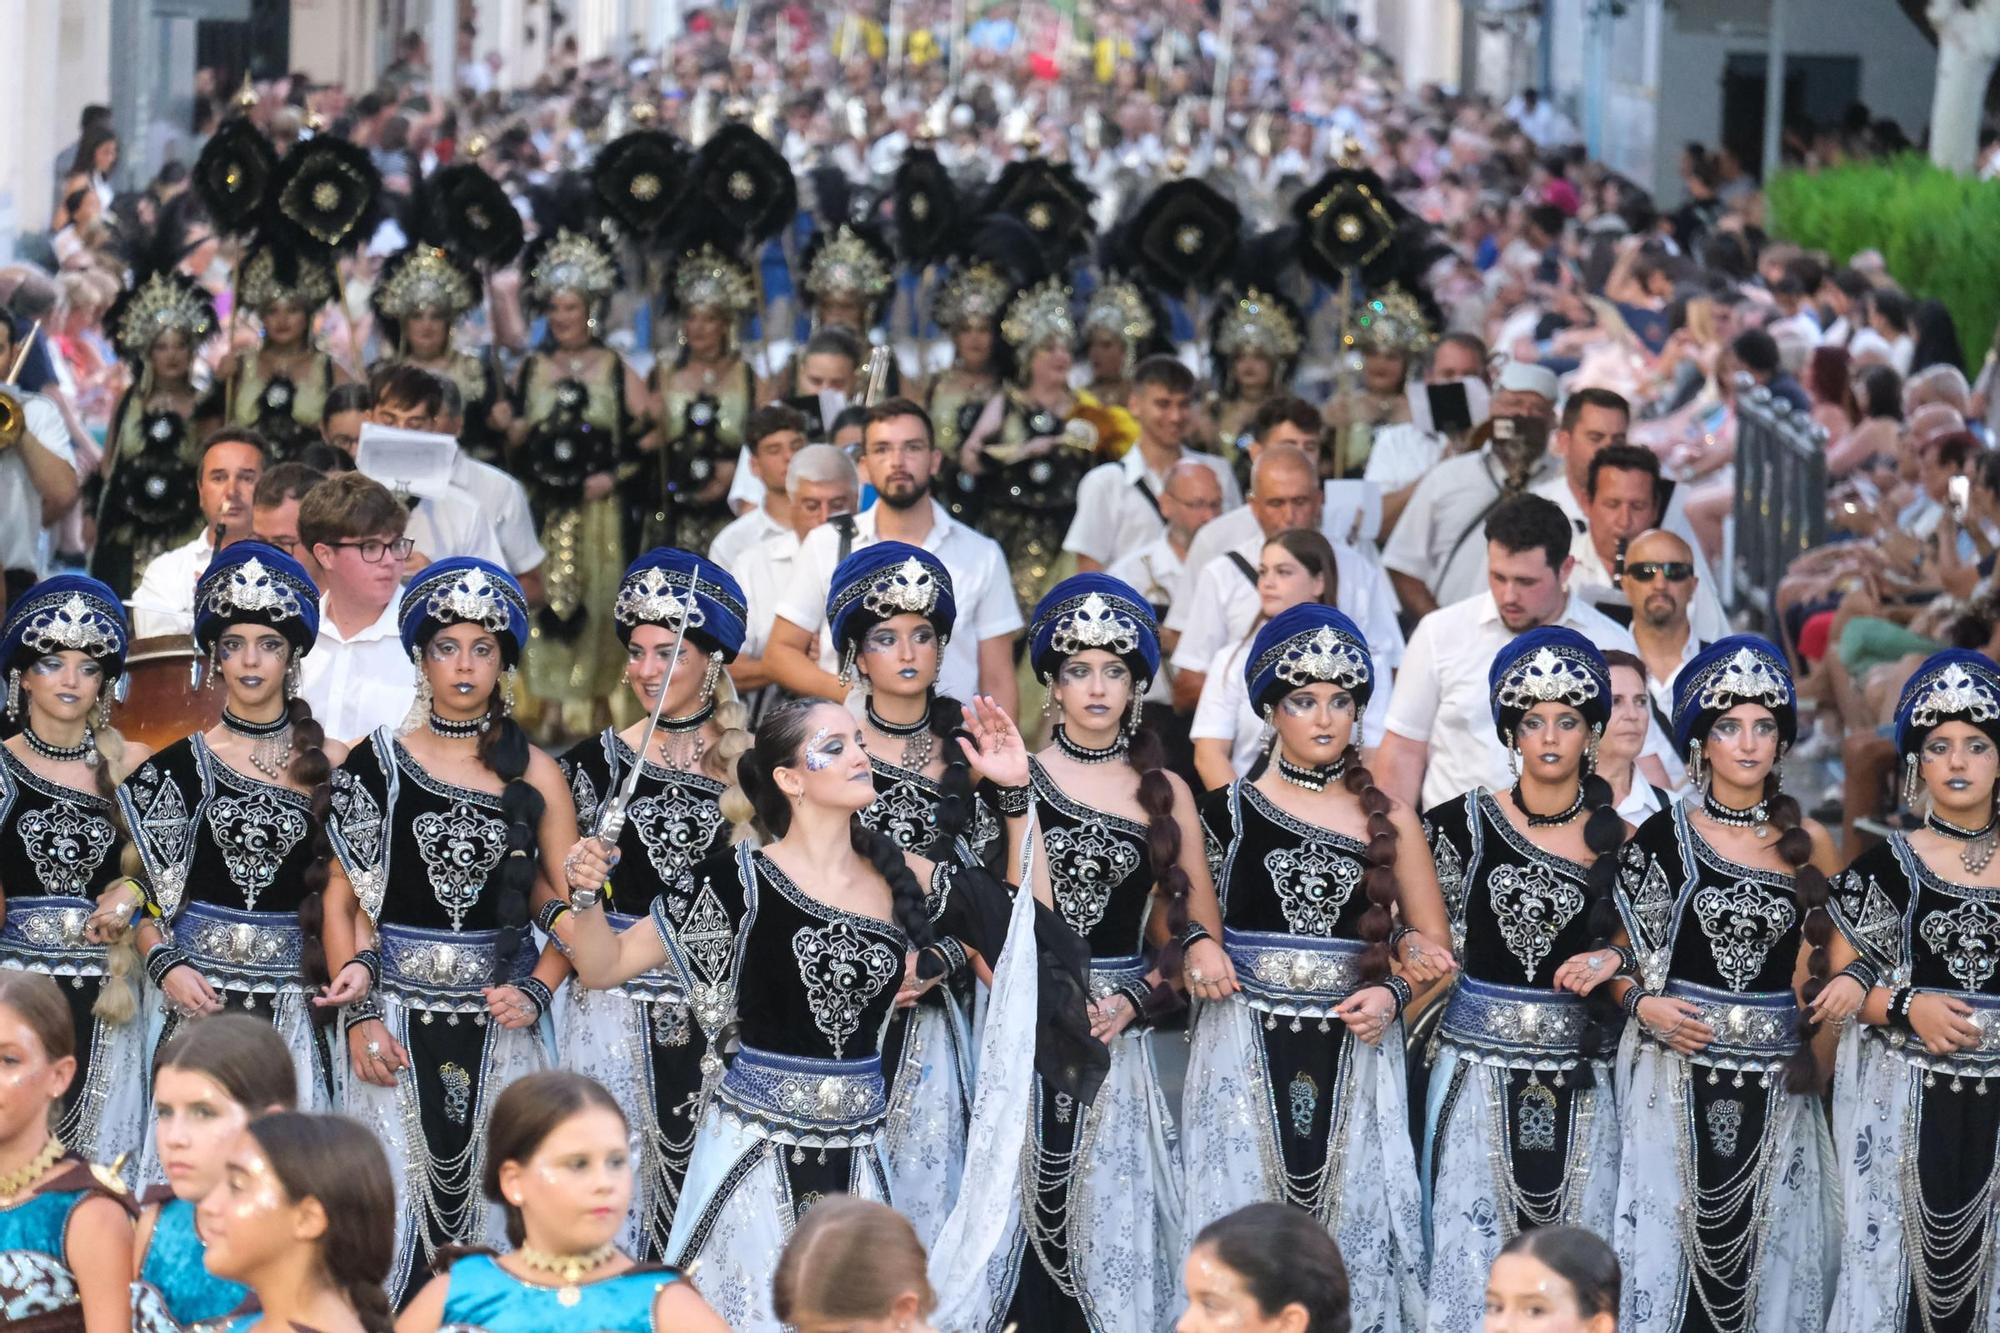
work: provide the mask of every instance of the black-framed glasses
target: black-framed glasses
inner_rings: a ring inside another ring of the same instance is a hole
[[[1626,565],[1624,573],[1625,577],[1640,583],[1648,583],[1663,575],[1669,582],[1682,583],[1693,577],[1694,569],[1692,563],[1671,561],[1667,562],[1640,562]]]
[[[356,550],[362,561],[372,564],[380,563],[387,555],[392,555],[398,562],[406,559],[415,547],[414,539],[403,537],[389,541],[370,539],[339,541],[331,544],[337,548],[348,548]]]
[[[253,540],[265,543],[285,552],[290,555],[295,555],[302,541],[298,538],[291,536],[267,536],[253,532]]]

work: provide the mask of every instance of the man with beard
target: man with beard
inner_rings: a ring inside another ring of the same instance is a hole
[[[845,701],[849,691],[813,657],[814,640],[824,626],[826,601],[835,567],[851,550],[881,540],[896,540],[923,547],[937,555],[951,576],[958,609],[957,630],[945,645],[940,666],[938,692],[965,701],[975,693],[990,695],[1011,715],[1019,706],[1011,647],[1024,622],[1013,596],[1006,558],[998,544],[955,520],[929,494],[940,460],[928,414],[914,401],[894,397],[868,409],[859,464],[861,479],[877,491],[877,503],[846,524],[827,523],[811,532],[801,545],[793,581],[781,596],[763,661],[772,679],[795,694]]]
[[[1513,781],[1509,759],[1491,725],[1490,667],[1498,651],[1516,636],[1538,626],[1560,625],[1583,634],[1601,649],[1634,650],[1632,635],[1570,591],[1572,529],[1559,507],[1537,495],[1519,495],[1503,501],[1483,524],[1488,590],[1430,613],[1419,623],[1406,648],[1387,711],[1386,731],[1371,769],[1385,792],[1426,810],[1476,787],[1504,791]],[[1645,780],[1666,787],[1664,738],[1655,728],[1637,762]]]
[[[1646,667],[1655,718],[1662,728],[1670,729],[1673,684],[1681,667],[1706,645],[1694,632],[1689,613],[1701,586],[1690,546],[1680,535],[1654,528],[1633,538],[1626,551],[1624,588],[1633,609],[1631,631]],[[1682,776],[1681,766],[1670,757],[1669,775],[1678,784]]]

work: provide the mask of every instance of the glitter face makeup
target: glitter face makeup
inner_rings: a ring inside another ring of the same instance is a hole
[[[804,755],[804,766],[809,773],[821,772],[832,766],[844,749],[844,742],[828,728],[822,727],[815,731],[806,744]]]

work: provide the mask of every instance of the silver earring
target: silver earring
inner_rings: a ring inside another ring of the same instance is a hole
[[[1596,773],[1599,743],[1601,735],[1601,728],[1593,728],[1584,756],[1583,765],[1584,776],[1589,777]]]
[[[843,653],[837,675],[837,679],[843,692],[850,691],[853,687],[856,676],[856,650],[854,645],[850,643]]]
[[[412,662],[417,674],[417,690],[414,705],[414,710],[420,710],[420,715],[426,719],[433,710],[434,699],[431,684],[423,667],[421,655],[418,651],[412,650]]]
[[[1921,794],[1921,787],[1918,756],[1912,752],[1905,760],[1902,793],[1904,805],[1912,811],[1916,810]]]
[[[1705,794],[1707,790],[1707,778],[1705,754],[1698,744],[1688,757],[1687,771],[1691,787]]]
[[[1144,698],[1135,694],[1130,706],[1127,722],[1126,733],[1128,742],[1137,735],[1143,721],[1144,705]]]
[[[213,689],[217,688],[220,677],[219,666],[219,647],[212,646],[208,655],[207,676],[204,688]]]
[[[284,677],[284,697],[288,701],[299,696],[302,686],[302,661],[295,655],[288,664]]]
[[[1521,776],[1521,756],[1517,746],[1514,734],[1511,729],[1503,735],[1503,743],[1506,747],[1511,776],[1517,783]]]
[[[95,723],[97,730],[108,730],[112,724],[112,699],[109,693],[101,689],[99,697],[95,706]]]
[[[21,671],[17,668],[9,670],[6,699],[6,711],[10,720],[18,719],[20,712],[20,689]]]
[[[500,682],[501,696],[501,711],[503,717],[512,717],[516,704],[516,694],[515,685],[517,677],[517,668],[509,666],[504,672]]]
[[[1044,695],[1043,706],[1044,719],[1053,721],[1059,718],[1061,711],[1061,706],[1054,690],[1051,686]]]
[[[1275,755],[1278,738],[1278,734],[1275,727],[1273,709],[1267,705],[1262,712],[1263,725],[1258,742],[1258,748],[1268,756]]]
[[[710,654],[701,687],[701,697],[704,704],[714,698],[723,667],[721,655],[718,651]]]

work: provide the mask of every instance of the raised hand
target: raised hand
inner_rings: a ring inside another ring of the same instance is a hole
[[[989,780],[999,787],[1022,787],[1029,782],[1028,751],[1014,721],[990,695],[976,695],[962,710],[964,726],[973,739],[959,738],[959,746],[976,778]]]

